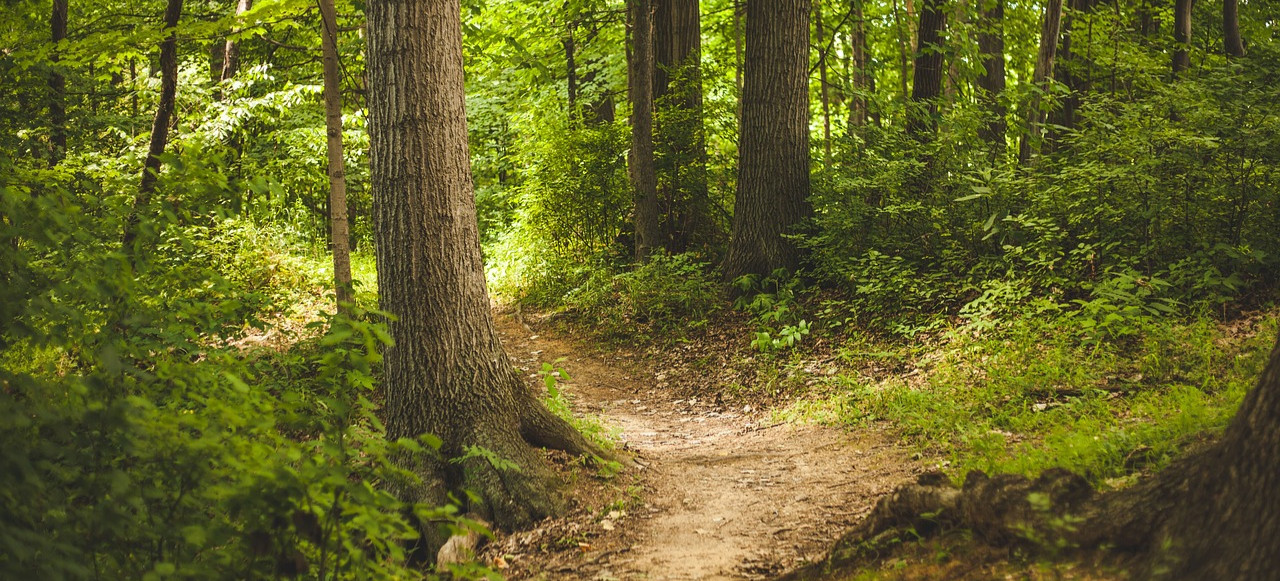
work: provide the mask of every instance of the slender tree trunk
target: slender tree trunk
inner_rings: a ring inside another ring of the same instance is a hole
[[[353,300],[344,156],[340,65],[337,44],[337,18],[333,0],[319,0],[322,22],[322,34],[324,97],[326,113],[327,153],[329,185],[329,214],[336,297],[339,310],[343,311]]]
[[[989,144],[992,159],[998,159],[1005,151],[1006,111],[1004,104],[1004,93],[1006,86],[1004,44],[1004,16],[1005,0],[983,0],[982,24],[978,36],[978,43],[984,69],[978,78],[979,92],[979,100],[983,103],[987,120],[980,128],[980,137]]]
[[[795,270],[800,264],[800,250],[786,235],[811,214],[809,202],[809,118],[808,65],[810,4],[808,0],[748,0],[745,69],[739,153],[738,179],[732,235],[724,267],[725,276],[731,281],[745,274],[766,275],[779,268]]]
[[[1233,58],[1241,58],[1245,56],[1245,50],[1239,29],[1238,0],[1224,0],[1223,9],[1224,50],[1226,55]]]
[[[1040,46],[1032,81],[1034,86],[1034,92],[1027,111],[1025,129],[1019,146],[1019,163],[1028,164],[1039,140],[1044,117],[1042,102],[1052,79],[1062,16],[1062,0],[1047,0],[1042,26]]]
[[[629,11],[632,24],[632,45],[629,81],[630,85],[632,145],[629,155],[629,173],[634,199],[635,256],[638,261],[645,262],[653,251],[661,246],[661,234],[654,155],[653,132],[653,81],[654,77],[653,8],[650,0],[629,0]]]
[[[867,56],[867,41],[865,17],[863,0],[851,0],[853,4],[854,18],[852,30],[851,49],[854,71],[852,76],[854,93],[851,103],[850,116],[851,125],[855,127],[862,127],[866,125],[869,114],[867,94],[871,92],[870,76],[867,70],[868,61]]]
[[[823,139],[824,155],[823,159],[824,167],[829,169],[832,162],[831,123],[830,100],[828,90],[828,70],[827,61],[828,51],[826,43],[822,7],[822,0],[814,0],[814,14],[819,56],[820,97],[823,116]]]
[[[58,165],[65,157],[67,142],[65,88],[65,78],[61,71],[58,44],[65,39],[67,34],[68,0],[53,0],[50,22],[51,26],[51,38],[54,48],[50,54],[51,70],[48,81],[50,92],[50,138],[51,148],[49,162],[50,168]]]
[[[910,110],[910,95],[908,87],[908,79],[910,75],[908,61],[910,52],[903,20],[900,16],[898,4],[898,0],[891,0],[894,25],[897,38],[899,62],[899,80],[901,96],[905,112]]]
[[[1192,22],[1192,0],[1175,0],[1174,15],[1174,29],[1173,33],[1174,49],[1172,60],[1172,72],[1175,77],[1190,67],[1190,58],[1189,51],[1191,46]]]
[[[161,91],[151,131],[149,146],[139,187],[124,227],[122,247],[132,263],[134,259],[134,242],[137,236],[142,212],[148,211],[161,167],[161,159],[166,147],[175,106],[178,65],[177,58],[177,37],[176,28],[182,12],[183,0],[168,0],[164,17],[164,26],[168,33],[160,47]]]
[[[937,100],[941,93],[944,68],[943,47],[942,36],[945,29],[945,0],[924,0],[920,13],[920,23],[918,29],[918,44],[915,60],[915,68],[912,91],[911,106],[908,112],[908,132],[917,137],[934,133],[937,125]]]
[[[396,491],[405,502],[442,506],[451,492],[468,503],[467,510],[503,528],[525,526],[564,507],[555,476],[531,446],[540,445],[584,454],[594,447],[534,398],[510,363],[495,332],[484,275],[469,158],[464,95],[460,1],[412,2],[374,0],[367,4],[369,83],[380,90],[369,92],[370,182],[375,206],[379,296],[383,309],[396,317],[388,325],[395,345],[386,349],[383,382],[386,431],[390,440],[433,434],[442,440],[441,459],[431,455],[400,458],[405,467],[423,477],[420,482],[398,482]],[[434,551],[442,541],[433,523],[422,523],[427,551]],[[488,453],[516,466],[510,470],[484,458]]]
[[[229,38],[224,44],[222,67],[220,78],[220,82],[225,82],[233,78],[238,71],[239,65],[239,60],[238,41],[233,38]],[[252,0],[238,0],[235,12],[237,18],[252,8]]]

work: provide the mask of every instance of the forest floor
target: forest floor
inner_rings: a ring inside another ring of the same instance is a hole
[[[571,380],[560,383],[576,414],[594,418],[612,432],[622,450],[637,463],[619,476],[602,475],[562,457],[558,459],[572,481],[573,514],[544,522],[535,529],[498,538],[484,553],[509,579],[602,580],[765,580],[803,563],[821,558],[839,534],[872,509],[876,500],[920,471],[919,463],[887,433],[874,428],[851,430],[769,422],[768,415],[750,405],[717,403],[716,398],[690,396],[664,382],[667,372],[640,352],[594,349],[540,328],[533,329],[508,313],[496,319],[509,355],[534,382],[544,362],[563,368]]]

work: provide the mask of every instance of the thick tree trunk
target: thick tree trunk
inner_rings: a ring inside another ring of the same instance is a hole
[[[981,139],[989,144],[992,159],[998,158],[1004,153],[1006,146],[1005,135],[1006,127],[1004,99],[1004,92],[1006,87],[1004,41],[1004,16],[1005,0],[983,0],[982,19],[978,36],[978,45],[984,69],[978,77],[979,99],[983,105],[987,120],[979,129]]]
[[[168,0],[164,17],[164,26],[168,33],[160,47],[161,91],[151,131],[149,146],[138,191],[135,196],[132,208],[124,226],[122,245],[126,254],[132,262],[134,254],[134,242],[137,236],[141,213],[147,210],[154,193],[161,165],[161,159],[166,147],[175,106],[178,65],[176,28],[182,12],[183,0]]]
[[[503,528],[523,526],[562,509],[556,478],[531,445],[554,447],[577,453],[591,452],[591,445],[536,400],[515,372],[494,329],[484,276],[470,166],[465,115],[460,0],[429,2],[374,0],[367,5],[369,83],[380,90],[369,92],[370,182],[375,208],[379,292],[382,308],[396,317],[388,326],[395,343],[385,352],[385,421],[388,439],[413,438],[430,433],[442,439],[442,457],[459,459],[452,463],[426,455],[405,464],[424,478],[417,484],[402,483],[397,491],[405,501],[444,505],[448,493],[466,489],[477,495],[465,509]],[[426,533],[437,549],[441,537],[428,526]],[[492,463],[485,455],[505,460]]]
[[[1238,0],[1224,0],[1223,9],[1224,50],[1227,57],[1241,58],[1245,56],[1245,50],[1239,29]]]
[[[1121,491],[1097,495],[1083,478],[1062,469],[1048,469],[1033,481],[1017,475],[988,476],[976,470],[968,475],[962,489],[953,488],[941,473],[924,474],[916,484],[905,485],[880,501],[871,514],[836,544],[827,559],[786,576],[788,580],[825,578],[832,572],[849,570],[877,557],[905,534],[928,536],[947,529],[966,528],[976,538],[993,545],[1022,545],[1026,551],[1053,551],[1065,546],[1085,550],[1105,547],[1113,554],[1121,552],[1136,556],[1134,579],[1200,580],[1209,581],[1276,579],[1280,566],[1280,471],[1280,359],[1280,345],[1278,341],[1256,386],[1246,396],[1220,442],[1177,461],[1159,473]],[[1044,502],[1032,503],[1033,494]]]
[[[1192,0],[1175,0],[1174,13],[1174,23],[1173,38],[1174,44],[1172,60],[1172,72],[1175,77],[1190,67],[1190,58],[1189,54],[1192,30]]]
[[[658,201],[653,136],[653,81],[654,77],[653,8],[650,0],[629,0],[629,12],[632,25],[632,48],[629,66],[629,96],[632,108],[631,117],[632,143],[628,164],[634,202],[635,254],[637,261],[644,262],[661,244],[661,228]]]
[[[51,146],[49,166],[53,167],[62,161],[65,156],[67,144],[66,111],[65,93],[66,82],[59,65],[60,57],[57,45],[65,39],[67,34],[68,0],[53,0],[50,22],[51,26],[51,40],[55,49],[50,53],[51,69],[48,82],[50,90],[50,142]]]
[[[340,312],[353,300],[350,256],[348,216],[344,159],[341,84],[337,43],[337,25],[336,12],[333,0],[319,0],[322,22],[322,35],[324,94],[326,116],[327,156],[329,184],[329,215],[336,298]]]
[[[225,43],[223,50],[222,68],[220,76],[220,82],[225,82],[233,78],[238,71],[239,61],[238,41],[234,39],[228,39]],[[252,0],[238,0],[234,15],[238,17],[252,8]]]
[[[1038,146],[1044,118],[1043,100],[1049,89],[1053,74],[1062,17],[1062,0],[1047,0],[1042,25],[1039,51],[1032,81],[1034,90],[1026,115],[1026,122],[1019,146],[1019,163],[1026,164],[1030,162],[1033,152]]]
[[[767,275],[777,268],[796,269],[800,261],[800,249],[785,236],[812,213],[809,201],[809,117],[808,64],[810,4],[808,0],[748,0],[745,64],[737,191],[731,241],[724,265],[725,275],[729,281],[746,274]]]
[[[941,94],[944,69],[944,51],[942,37],[945,27],[945,0],[925,0],[921,8],[911,101],[911,106],[908,112],[908,133],[918,137],[934,133],[937,125],[937,99]]]

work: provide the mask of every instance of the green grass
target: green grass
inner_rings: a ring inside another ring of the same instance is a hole
[[[1277,314],[1272,312],[1246,331],[1209,320],[1153,325],[1129,341],[1107,344],[1083,344],[1074,328],[1025,318],[1000,333],[978,335],[955,328],[933,350],[913,348],[915,358],[905,357],[903,348],[870,346],[864,339],[846,346],[843,360],[892,368],[875,379],[849,373],[832,378],[826,396],[801,400],[778,414],[781,418],[847,425],[887,421],[921,454],[938,459],[958,480],[971,469],[1032,475],[1056,465],[1084,474],[1098,484],[1122,485],[1137,470],[1164,466],[1188,446],[1222,429],[1260,372],[1280,324]],[[920,368],[915,376],[904,376],[902,368]]]

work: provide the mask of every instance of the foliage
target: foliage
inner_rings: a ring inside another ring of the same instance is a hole
[[[718,284],[708,273],[708,265],[689,254],[669,255],[657,252],[646,262],[629,271],[613,274],[606,271],[594,271],[582,284],[565,296],[565,303],[573,313],[590,321],[601,334],[609,338],[650,337],[673,339],[692,329],[705,325],[708,317],[718,306]]]
[[[750,274],[739,277],[733,283],[739,295],[734,304],[734,308],[751,313],[758,327],[751,345],[760,352],[771,352],[789,349],[795,346],[810,333],[810,323],[800,316],[797,294],[801,291],[802,280],[783,269],[778,269],[765,278]]]

